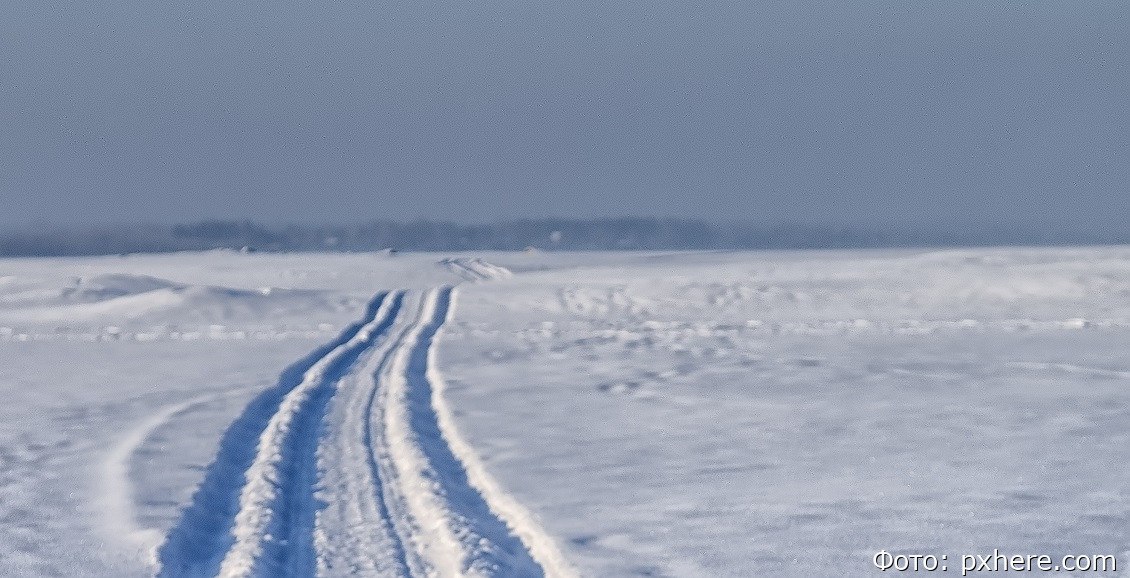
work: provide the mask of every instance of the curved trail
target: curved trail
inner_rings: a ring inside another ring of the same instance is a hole
[[[504,576],[527,577],[575,575],[552,541],[537,525],[532,516],[493,481],[470,446],[458,435],[435,361],[436,338],[451,315],[454,289],[444,287],[423,292],[393,292],[375,297],[364,318],[333,343],[289,369],[276,389],[256,399],[229,429],[199,491],[158,552],[162,576]]]
[[[134,486],[129,474],[130,460],[157,429],[167,424],[176,417],[210,402],[247,392],[247,389],[233,389],[205,394],[177,403],[167,405],[138,423],[124,434],[107,454],[103,467],[104,518],[110,521],[109,527],[119,536],[124,538],[150,558],[154,557],[163,537],[159,530],[139,525],[134,500]]]

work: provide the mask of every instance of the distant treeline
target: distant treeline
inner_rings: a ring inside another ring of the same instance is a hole
[[[986,228],[951,228],[935,230],[889,230],[798,225],[761,225],[745,223],[715,223],[690,219],[617,218],[609,219],[525,219],[483,224],[463,224],[439,221],[392,222],[378,221],[355,225],[294,225],[270,226],[254,222],[213,220],[189,224],[76,228],[30,231],[0,231],[0,256],[45,256],[88,255],[218,249],[222,248],[267,251],[367,251],[386,249],[413,251],[522,250],[530,247],[543,250],[661,250],[862,248],[936,246],[1092,244],[1128,243],[1130,238],[1081,232],[1047,232]]]

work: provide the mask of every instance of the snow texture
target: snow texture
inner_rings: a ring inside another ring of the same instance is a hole
[[[869,560],[879,550],[957,555],[966,553],[1117,554],[1124,569],[1130,536],[1130,387],[1130,249],[1080,248],[714,253],[552,253],[285,255],[214,252],[122,257],[0,260],[0,490],[0,576],[174,576],[852,576],[878,573]]]

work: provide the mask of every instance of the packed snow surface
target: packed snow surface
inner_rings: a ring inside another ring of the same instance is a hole
[[[152,256],[0,260],[0,503],[0,576],[847,576],[881,574],[871,563],[876,551],[937,554],[1114,554],[1126,569],[1130,537],[1130,248],[1090,248],[708,253],[244,254],[223,251]]]

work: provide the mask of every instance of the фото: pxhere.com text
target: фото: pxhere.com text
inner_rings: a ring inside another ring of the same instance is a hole
[[[1116,555],[1104,554],[1069,554],[1057,558],[1046,554],[1003,554],[996,548],[989,554],[962,554],[958,556],[926,554],[894,554],[882,549],[873,556],[872,562],[875,567],[885,572],[939,572],[960,571],[961,576],[984,572],[1080,572],[1112,573],[1117,572],[1118,561]]]

